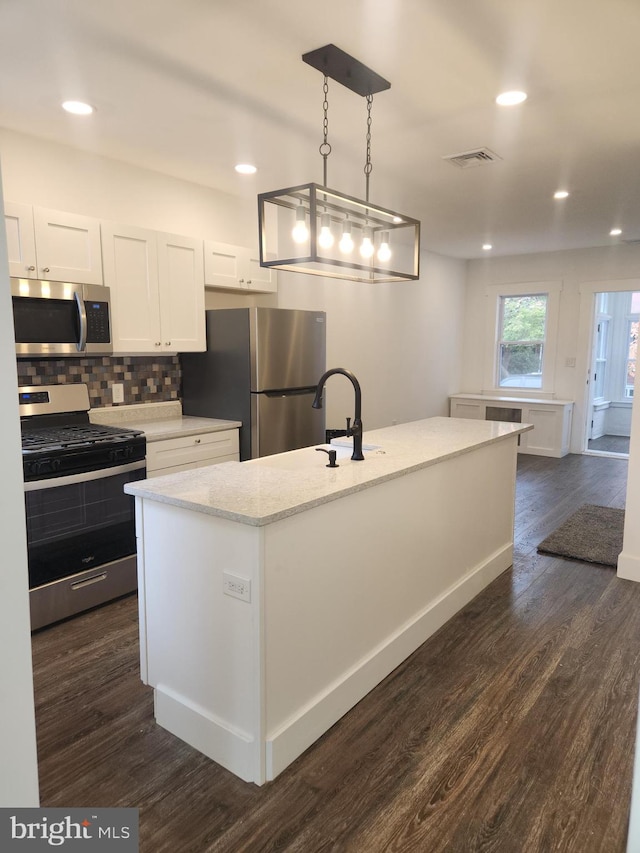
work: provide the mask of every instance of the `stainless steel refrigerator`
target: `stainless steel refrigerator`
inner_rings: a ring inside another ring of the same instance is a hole
[[[312,409],[315,387],[326,368],[326,317],[325,312],[253,307],[251,308],[206,310],[207,351],[200,353],[186,353],[181,356],[182,380],[182,408],[184,415],[240,420],[240,459],[245,460],[325,442],[325,424],[324,409]]]

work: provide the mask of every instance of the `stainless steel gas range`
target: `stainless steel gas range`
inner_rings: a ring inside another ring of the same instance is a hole
[[[83,384],[22,387],[18,388],[21,423],[32,631],[133,591],[137,588],[134,501],[123,490],[125,483],[146,478],[146,442],[143,432],[120,427],[91,424],[89,420],[89,399],[87,386]]]

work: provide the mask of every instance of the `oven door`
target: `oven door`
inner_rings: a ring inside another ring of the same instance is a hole
[[[143,460],[115,467],[55,478],[25,483],[25,491],[29,576],[32,611],[32,630],[134,590],[136,541],[133,497],[124,493],[124,484],[146,478],[146,468]]]

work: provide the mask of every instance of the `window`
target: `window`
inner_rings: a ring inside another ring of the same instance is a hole
[[[497,345],[497,387],[526,388],[542,389],[543,385],[543,366],[547,318],[548,293],[512,296],[501,296],[499,303],[499,329]]]

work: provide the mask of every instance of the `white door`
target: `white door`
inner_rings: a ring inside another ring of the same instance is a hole
[[[586,452],[628,454],[628,450],[634,392],[638,329],[638,319],[640,315],[640,292],[618,290],[617,291],[594,293],[594,304],[589,391],[586,409],[585,440],[584,448]]]

